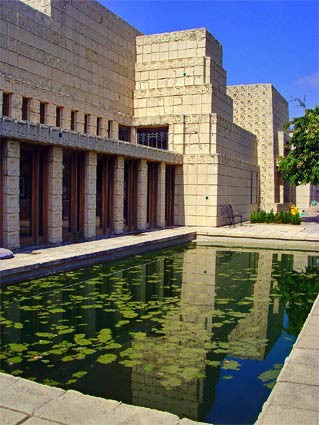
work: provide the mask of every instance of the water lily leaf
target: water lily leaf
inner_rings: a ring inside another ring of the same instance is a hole
[[[10,351],[17,352],[22,352],[27,350],[28,349],[28,345],[26,344],[19,344],[15,343],[11,343],[7,345],[9,346]]]
[[[216,322],[212,324],[212,327],[218,328],[222,327],[224,323],[222,322]]]
[[[118,343],[114,342],[110,342],[105,348],[107,350],[118,349],[122,347],[122,345]]]
[[[239,318],[244,317],[248,314],[246,313],[235,311],[230,313],[231,316]]]
[[[56,334],[47,332],[36,332],[36,334],[35,335],[41,338],[52,338],[56,336]]]
[[[162,381],[161,382],[162,385],[169,388],[172,387],[176,387],[181,385],[182,383],[183,382],[179,379],[175,377],[170,377]]]
[[[227,370],[239,370],[240,368],[240,363],[236,362],[238,361],[230,360],[224,360],[223,364],[222,365],[222,369]]]
[[[108,328],[103,328],[105,329],[101,329],[98,334],[97,337],[100,342],[105,343],[112,339],[112,333],[110,329]]]
[[[144,366],[144,371],[147,372],[152,372],[154,369],[153,365],[149,364],[148,364]]]
[[[165,367],[162,369],[166,372],[170,374],[175,374],[179,371],[179,367],[175,365],[170,365]]]
[[[210,360],[206,360],[206,364],[209,366],[213,367],[217,367],[220,366],[221,362],[217,360],[217,361]]]
[[[121,364],[127,367],[133,367],[141,364],[141,361],[137,360],[130,360],[126,359],[128,360],[123,360],[119,362]]]
[[[19,369],[17,369],[13,370],[10,374],[15,375],[13,376],[18,376],[24,373],[23,372],[23,371]]]
[[[39,339],[38,344],[42,345],[46,345],[51,344],[51,341],[47,340],[40,340]]]
[[[218,354],[222,354],[227,353],[228,350],[217,348],[219,349],[214,349],[214,351],[213,349],[214,353]]]
[[[115,326],[117,328],[118,328],[126,324],[130,323],[130,321],[128,320],[122,320],[118,322]]]
[[[12,364],[21,363],[23,359],[21,356],[16,356],[12,357],[7,358],[7,360],[6,360],[8,364]]]
[[[198,368],[194,367],[185,367],[182,372],[181,375],[184,379],[188,381],[198,377],[199,372]]]
[[[109,364],[113,362],[117,359],[117,356],[114,354],[106,354],[99,356],[96,361],[99,363],[104,364]]]
[[[97,350],[85,347],[77,347],[81,350],[81,354],[86,355],[90,355],[95,353],[96,351]]]
[[[63,362],[67,362],[72,361],[76,359],[75,357],[71,355],[68,355],[61,358],[62,363]]]
[[[69,385],[70,385],[77,382],[77,379],[71,379],[67,381],[66,384]]]
[[[50,309],[49,312],[54,314],[58,313],[62,313],[66,312],[66,310],[61,308],[53,308],[55,309]]]
[[[80,371],[76,372],[72,374],[72,378],[80,378],[84,376],[89,372],[86,371]]]

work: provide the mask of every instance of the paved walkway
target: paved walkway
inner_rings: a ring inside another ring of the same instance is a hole
[[[287,358],[279,376],[276,384],[264,406],[255,425],[319,425],[319,294],[299,336],[290,354]]]
[[[37,277],[51,274],[56,272],[69,270],[83,266],[94,264],[100,261],[111,260],[166,247],[179,243],[194,240],[196,237],[196,229],[185,227],[180,227],[164,230],[140,233],[133,235],[128,235],[74,244],[70,244],[48,248],[42,248],[26,249],[16,253],[14,258],[0,261],[0,283],[12,283]]]
[[[259,224],[243,223],[243,225],[237,224],[231,227],[227,226],[216,228],[199,228],[198,230],[199,234],[214,236],[245,238],[273,240],[300,241],[319,242],[319,223],[315,222],[303,222],[299,225],[271,224],[265,224],[261,223]]]
[[[17,378],[9,375],[0,373],[0,425],[115,425],[199,425],[200,423],[185,419],[179,419],[176,415],[151,409],[123,404],[117,401],[104,399],[86,395],[72,390],[65,391],[61,389],[40,384],[21,378]]]

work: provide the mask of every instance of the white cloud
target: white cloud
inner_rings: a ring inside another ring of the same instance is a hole
[[[319,87],[319,72],[317,72],[310,75],[303,77],[298,78],[296,82],[299,85],[309,87]]]

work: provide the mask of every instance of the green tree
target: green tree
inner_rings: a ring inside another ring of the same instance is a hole
[[[290,150],[288,155],[279,159],[279,170],[281,173],[284,180],[289,182],[295,186],[309,183],[313,185],[319,184],[319,106],[317,106],[313,109],[306,109],[304,117],[295,118],[284,127],[287,128],[292,125],[294,129],[293,135],[287,146]]]

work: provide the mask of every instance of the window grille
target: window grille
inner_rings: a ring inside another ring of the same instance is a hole
[[[159,149],[168,150],[168,127],[160,127],[162,128],[156,127],[158,128],[141,128],[137,129],[137,143],[143,145],[153,147]]]

